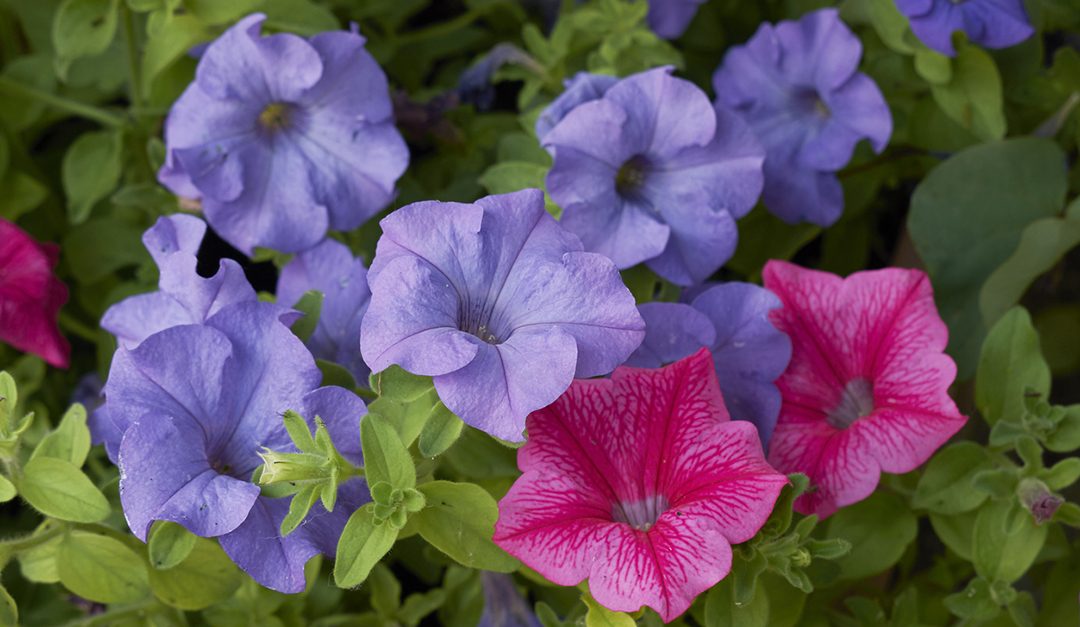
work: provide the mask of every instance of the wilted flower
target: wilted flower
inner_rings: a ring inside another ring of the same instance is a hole
[[[763,444],[768,444],[780,410],[781,398],[775,382],[787,366],[791,357],[791,341],[769,321],[769,312],[781,306],[779,299],[767,290],[751,284],[734,282],[710,287],[699,293],[689,304],[657,302],[641,304],[639,310],[646,323],[646,338],[625,365],[655,368],[691,355],[704,346],[710,350],[727,410],[733,419],[750,421],[756,425]]]
[[[747,127],[733,113],[713,108],[704,92],[692,83],[671,76],[671,68],[658,68],[623,79],[606,91],[601,98],[574,107],[541,141],[555,156],[547,181],[548,192],[564,211],[561,224],[580,237],[586,249],[609,256],[620,269],[644,262],[662,277],[684,286],[702,282],[732,256],[737,239],[735,220],[753,208],[761,191],[763,151]]]
[[[208,47],[199,62],[195,80],[174,104],[165,125],[167,160],[158,179],[179,196],[200,198],[209,223],[231,244],[250,255],[256,245],[293,253],[306,249],[323,239],[328,229],[353,230],[383,208],[394,196],[394,183],[408,165],[408,151],[394,124],[386,77],[363,45],[365,40],[355,32],[324,32],[306,40],[291,34],[259,35],[264,16],[256,13],[239,21]]]
[[[805,15],[801,20],[762,25],[747,44],[730,49],[713,79],[718,101],[744,116],[766,149],[764,202],[771,212],[789,223],[807,221],[823,226],[832,225],[843,212],[843,189],[834,173],[847,165],[859,140],[869,139],[877,152],[883,151],[892,133],[892,120],[888,106],[873,79],[857,71],[862,52],[861,42],[840,19],[836,9],[824,9]]]
[[[94,432],[121,469],[120,498],[129,527],[143,541],[155,520],[173,521],[202,537],[217,537],[226,554],[258,582],[281,592],[299,592],[305,588],[304,563],[319,551],[333,556],[338,537],[350,513],[368,498],[362,480],[343,485],[332,515],[317,505],[297,530],[283,538],[278,530],[289,508],[289,499],[264,497],[251,479],[264,447],[280,451],[295,450],[281,420],[285,410],[296,409],[309,420],[320,415],[343,456],[360,464],[359,419],[366,411],[363,402],[350,392],[337,388],[316,389],[321,375],[303,344],[281,323],[275,310],[256,303],[239,303],[226,308],[203,324],[178,326],[153,334],[135,348],[117,350],[105,389],[106,404],[97,414]]]
[[[130,297],[110,307],[103,316],[100,326],[116,336],[121,346],[132,348],[154,333],[173,326],[201,323],[229,304],[256,301],[257,297],[239,264],[229,259],[221,260],[218,272],[212,277],[206,279],[197,273],[197,254],[206,230],[206,224],[196,217],[179,214],[159,218],[155,225],[144,233],[142,241],[159,268],[159,291]]]
[[[1012,46],[1028,39],[1034,32],[1022,0],[896,0],[897,9],[909,18],[912,30],[921,41],[933,50],[949,56],[955,55],[952,39],[953,32],[962,31],[974,43],[990,48],[1004,48]]]
[[[665,39],[674,39],[679,37],[685,32],[699,8],[707,0],[649,0],[649,7],[647,20],[650,27],[656,34]]]
[[[696,596],[729,574],[733,544],[748,541],[766,521],[787,478],[766,464],[755,428],[747,422],[729,420],[708,352],[703,351],[660,370],[617,369],[609,380],[576,381],[557,402],[528,416],[529,440],[517,455],[522,474],[502,500],[494,537],[495,543],[555,584],[573,587],[588,578],[591,595],[602,605],[616,611],[635,611],[644,604],[656,610],[664,621],[671,621],[689,607]]]
[[[337,363],[349,370],[359,384],[367,382],[369,371],[360,354],[361,322],[370,298],[366,269],[362,260],[354,257],[346,246],[334,240],[328,239],[313,248],[298,255],[282,269],[277,285],[277,300],[280,305],[294,306],[308,290],[317,290],[324,294],[317,327],[307,341],[307,345],[315,357]]]
[[[19,350],[35,354],[51,365],[65,368],[69,365],[70,346],[57,327],[58,312],[68,299],[68,287],[53,274],[53,268],[58,262],[59,248],[52,244],[40,244],[14,224],[0,218],[0,340]]]
[[[474,204],[421,202],[399,209],[381,221],[382,233],[368,277],[373,296],[362,325],[361,344],[364,360],[376,373],[394,363],[415,374],[434,377],[435,388],[445,405],[469,424],[501,439],[520,441],[527,414],[554,401],[575,378],[605,374],[624,361],[640,343],[645,330],[631,295],[610,260],[597,254],[583,252],[579,239],[564,230],[545,210],[543,195],[538,189],[481,198]]]
[[[947,342],[947,328],[936,311],[931,286],[924,272],[896,268],[859,272],[845,279],[828,273],[804,269],[786,262],[770,261],[764,268],[765,287],[778,295],[784,306],[769,313],[773,322],[792,339],[793,351],[790,366],[777,382],[784,401],[771,442],[768,459],[781,471],[807,473],[813,489],[795,502],[798,511],[823,517],[869,496],[877,486],[881,472],[905,473],[921,465],[966,422],[947,392],[956,374],[955,362],[943,352]]]

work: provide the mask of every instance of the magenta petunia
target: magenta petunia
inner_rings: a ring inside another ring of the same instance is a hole
[[[881,472],[904,473],[920,466],[966,422],[947,392],[957,373],[954,361],[943,352],[947,342],[947,329],[935,307],[931,285],[923,271],[896,268],[858,272],[845,279],[829,273],[805,269],[786,262],[770,261],[764,269],[764,285],[781,299],[783,307],[769,312],[773,323],[791,338],[793,350],[790,366],[777,382],[783,398],[780,416],[770,443],[769,461],[783,472],[803,472],[811,478],[812,489],[795,503],[798,511],[823,517],[869,496],[877,486]]]
[[[729,420],[709,352],[704,350],[658,371],[621,367],[608,380],[577,380],[557,402],[528,416],[529,441],[518,453],[518,464],[523,473],[500,503],[494,542],[554,583],[570,587],[588,578],[591,594],[602,605],[615,611],[633,611],[649,605],[667,622],[684,613],[696,597],[725,577],[731,569],[732,545],[752,539],[768,517],[787,478],[766,463],[756,429],[748,422]]]
[[[69,365],[70,346],[57,327],[58,312],[68,298],[68,289],[51,271],[58,261],[59,248],[52,244],[40,244],[11,222],[0,219],[0,341],[9,344],[19,350],[38,355],[51,365],[65,368]]]

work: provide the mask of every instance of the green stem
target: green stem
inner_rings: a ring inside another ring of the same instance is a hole
[[[86,119],[92,120],[109,127],[122,127],[125,120],[121,117],[101,108],[72,100],[21,84],[6,77],[0,76],[0,93],[5,93],[11,96],[18,96],[38,101],[46,105]]]
[[[65,627],[85,627],[110,625],[124,623],[123,619],[141,616],[151,610],[157,609],[162,606],[155,598],[151,598],[130,606],[108,610],[104,613],[88,616],[65,623]]]
[[[65,330],[89,342],[97,344],[98,339],[98,335],[97,331],[72,316],[66,312],[62,311],[59,315],[59,324]]]
[[[394,43],[398,46],[412,45],[422,41],[435,38],[452,33],[472,24],[487,13],[488,8],[474,8],[450,20],[401,35],[394,39]]]
[[[143,103],[142,99],[143,95],[142,77],[139,65],[139,57],[137,47],[136,35],[132,13],[126,2],[121,3],[125,42],[127,55],[129,79],[129,90],[131,105],[135,108],[141,108]]]
[[[9,551],[11,555],[28,550],[41,545],[58,536],[63,534],[67,529],[67,525],[63,523],[58,522],[55,526],[41,533],[37,533],[11,540],[0,541],[0,546]]]

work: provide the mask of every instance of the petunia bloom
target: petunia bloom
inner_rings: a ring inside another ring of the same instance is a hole
[[[535,128],[536,135],[541,141],[571,110],[580,105],[601,98],[614,85],[620,80],[614,76],[580,72],[565,81],[563,92],[544,109],[536,121]]]
[[[484,594],[484,609],[477,627],[541,627],[541,623],[526,600],[515,586],[513,578],[507,574],[484,571],[479,572]]]
[[[700,7],[707,0],[649,0],[649,8],[647,16],[647,21],[651,29],[659,36],[666,39],[674,39],[680,37],[687,29]]]
[[[382,233],[368,276],[372,297],[361,327],[361,352],[367,364],[376,373],[394,363],[415,374],[434,377],[435,389],[446,406],[469,424],[503,440],[521,441],[526,415],[558,399],[575,377],[590,377],[608,373],[625,360],[642,341],[645,326],[612,261],[601,255],[583,252],[581,242],[546,213],[542,193],[537,189],[481,198],[473,204],[422,202],[403,207],[381,221]]]
[[[0,218],[0,340],[19,350],[35,354],[51,365],[65,368],[69,365],[70,346],[57,327],[58,312],[68,299],[68,288],[52,272],[58,261],[59,249],[54,244],[40,244],[13,223]]]
[[[751,539],[767,519],[787,478],[766,464],[754,425],[729,419],[708,351],[704,350],[660,370],[617,369],[610,379],[578,380],[555,404],[528,416],[529,441],[518,451],[518,464],[523,473],[500,503],[494,542],[557,585],[573,586],[588,578],[590,592],[599,603],[615,611],[634,611],[646,604],[669,622],[689,608],[695,597],[725,577],[731,568],[732,545]]]
[[[842,21],[834,8],[810,13],[798,20],[762,25],[748,43],[731,49],[712,79],[719,102],[744,116],[766,149],[764,203],[771,212],[788,223],[807,221],[826,227],[835,222],[843,212],[843,190],[835,173],[849,163],[857,143],[866,137],[878,153],[885,149],[892,132],[892,119],[887,103],[873,80],[857,70],[863,49],[859,40]]]
[[[158,179],[179,196],[201,199],[208,222],[232,245],[250,255],[256,246],[288,252],[302,251],[318,243],[329,229],[349,230],[357,227],[387,205],[394,195],[394,184],[408,164],[408,151],[394,124],[386,77],[364,46],[364,39],[355,32],[324,32],[306,40],[291,34],[259,35],[265,16],[256,13],[239,21],[210,45],[200,59],[195,80],[173,105],[165,125],[167,157]]]
[[[624,78],[599,97],[571,109],[541,141],[554,157],[546,182],[551,198],[565,210],[560,224],[580,237],[586,249],[609,256],[620,269],[644,262],[662,277],[683,286],[703,282],[732,256],[737,240],[735,220],[749,212],[761,194],[763,150],[745,124],[734,113],[713,108],[704,92],[692,83],[671,76],[672,68],[659,68]]]
[[[1035,33],[1022,0],[896,0],[897,9],[909,18],[912,30],[919,39],[930,48],[945,55],[954,56],[955,52],[952,42],[952,34],[960,30],[974,43],[990,48],[1006,48],[1027,40]]]
[[[727,410],[733,419],[750,421],[757,426],[762,443],[768,445],[780,410],[781,398],[775,382],[788,365],[791,355],[791,341],[769,321],[769,313],[780,306],[779,298],[767,290],[752,284],[733,282],[710,287],[699,293],[689,304],[658,302],[641,304],[639,310],[646,323],[646,336],[642,344],[625,364],[634,367],[655,368],[691,355],[703,347],[710,349]]]
[[[878,484],[880,472],[903,473],[919,467],[966,422],[947,392],[956,375],[955,363],[944,353],[948,332],[935,307],[931,285],[924,272],[897,268],[858,272],[845,279],[825,272],[804,269],[786,262],[770,261],[764,268],[765,286],[779,296],[784,306],[769,313],[776,326],[790,336],[794,348],[790,366],[777,382],[784,401],[771,443],[768,460],[781,471],[807,473],[813,489],[795,502],[798,511],[824,516],[869,496]]]
[[[114,357],[105,391],[106,403],[95,426],[95,437],[105,441],[107,451],[120,467],[120,496],[125,516],[132,533],[144,541],[154,520],[174,521],[201,537],[217,537],[227,555],[261,584],[286,593],[305,589],[304,564],[319,551],[333,556],[336,543],[349,514],[368,498],[362,481],[344,484],[332,515],[317,505],[298,529],[282,539],[278,529],[288,510],[289,499],[264,497],[250,478],[261,462],[258,452],[264,447],[282,451],[294,450],[280,416],[293,408],[310,420],[322,417],[341,453],[355,463],[361,463],[358,422],[367,409],[359,398],[342,388],[317,388],[321,376],[306,348],[280,321],[275,309],[243,302],[227,307],[203,324],[171,327],[149,337],[133,349],[120,348]]]
[[[282,269],[277,285],[277,302],[283,305],[294,306],[308,290],[318,290],[324,295],[318,324],[306,344],[315,357],[337,363],[349,370],[358,383],[365,384],[370,372],[360,354],[360,340],[361,322],[370,298],[367,280],[367,270],[361,260],[353,256],[348,247],[334,240],[327,239],[310,250],[300,253]]]
[[[154,333],[173,326],[202,323],[225,306],[240,302],[255,302],[257,298],[241,267],[234,260],[222,259],[217,274],[207,279],[197,273],[197,254],[206,230],[206,224],[200,219],[193,216],[179,214],[160,218],[141,238],[159,268],[159,291],[132,296],[110,307],[102,318],[101,326],[117,337],[121,346],[134,347]]]

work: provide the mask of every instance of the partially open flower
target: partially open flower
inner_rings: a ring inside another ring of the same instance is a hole
[[[38,243],[13,223],[0,218],[0,340],[20,350],[35,354],[54,366],[67,367],[69,362],[70,346],[57,327],[58,312],[68,298],[68,287],[53,274],[53,268],[58,262],[59,250],[55,245]]]

